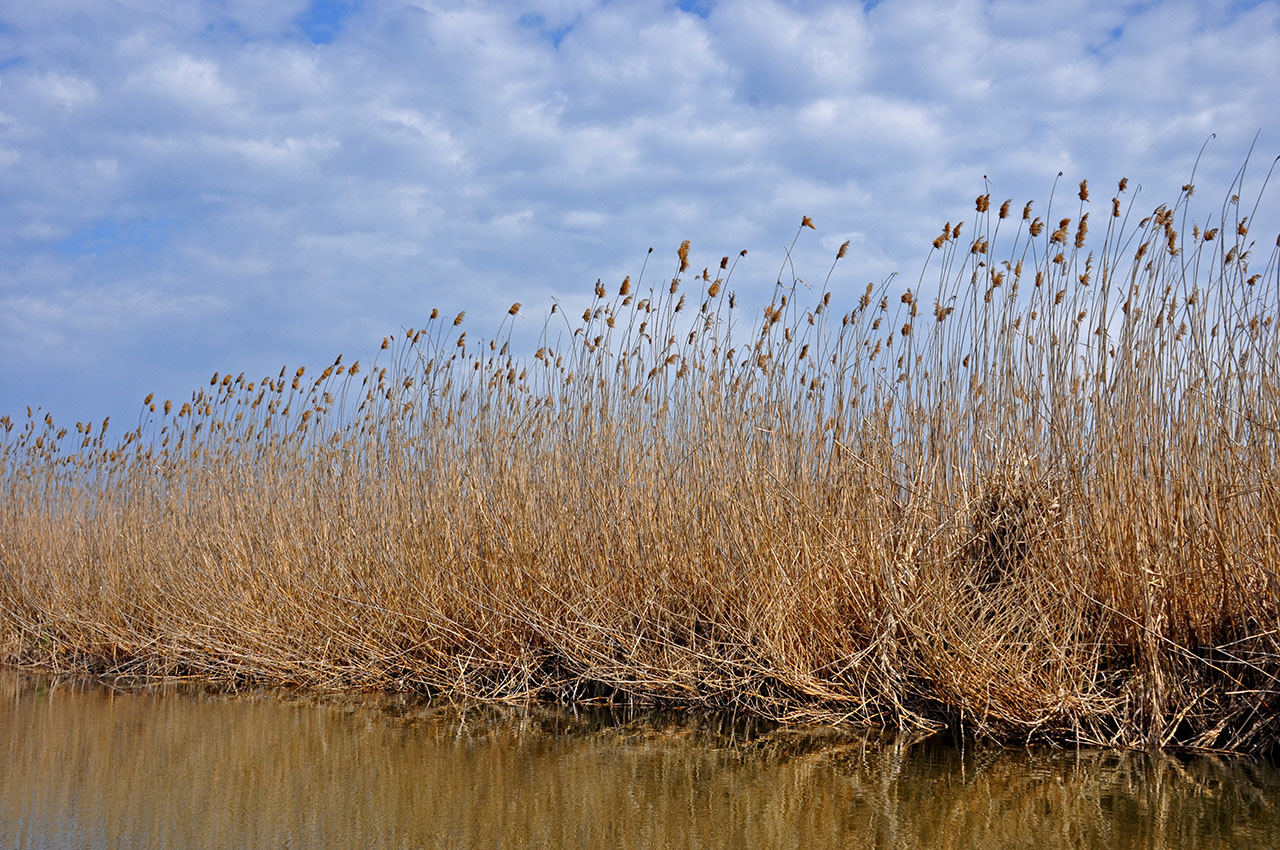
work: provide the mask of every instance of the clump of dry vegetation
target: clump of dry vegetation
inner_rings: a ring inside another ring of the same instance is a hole
[[[800,281],[779,284],[762,314],[745,315],[729,287],[735,259],[695,272],[685,242],[673,276],[655,284],[600,284],[580,317],[553,307],[531,358],[509,353],[516,304],[490,340],[468,335],[463,315],[439,316],[384,343],[375,363],[336,361],[316,375],[297,368],[257,380],[222,374],[181,404],[146,397],[141,425],[117,441],[94,423],[63,430],[50,417],[0,421],[0,657],[10,664],[65,671],[271,681],[327,689],[397,689],[493,700],[589,701],[727,709],[785,720],[955,729],[999,739],[1262,751],[1280,738],[1280,347],[1277,254],[1269,238],[1256,248],[1252,209],[1232,195],[1212,223],[1188,221],[1189,185],[1172,205],[1135,213],[1123,180],[1113,199],[1091,200],[1088,184],[1051,213],[979,196],[971,223],[943,226],[916,286],[812,290]]]

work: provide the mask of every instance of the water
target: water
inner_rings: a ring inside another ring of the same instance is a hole
[[[0,848],[596,848],[1119,848],[1280,848],[1280,771],[1273,765],[1238,759],[1155,757],[1107,752],[1005,751],[818,730],[808,731],[677,715],[644,718],[436,706],[400,698],[312,698],[274,694],[217,695],[170,687],[139,692],[0,673]]]

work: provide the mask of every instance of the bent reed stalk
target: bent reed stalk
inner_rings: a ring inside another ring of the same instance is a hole
[[[686,242],[670,280],[597,289],[580,318],[552,307],[532,358],[509,353],[514,304],[492,340],[468,339],[463,313],[385,340],[377,360],[252,379],[219,374],[181,406],[147,397],[139,426],[114,443],[102,426],[77,424],[74,436],[48,418],[0,419],[0,659],[12,665],[109,675],[190,676],[335,689],[396,689],[487,700],[609,702],[735,710],[781,720],[955,729],[998,740],[1265,752],[1280,737],[1280,349],[1277,251],[1255,272],[1252,212],[1233,194],[1214,223],[1186,225],[1191,188],[1139,220],[1122,180],[1114,199],[1094,205],[1084,182],[1067,210],[1020,211],[981,195],[970,225],[945,225],[914,288],[811,293],[796,280],[778,285],[763,313],[749,320],[728,287],[736,259],[693,274]]]

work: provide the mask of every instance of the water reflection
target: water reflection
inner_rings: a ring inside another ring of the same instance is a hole
[[[442,707],[399,698],[292,699],[276,694],[217,695],[173,688],[131,692],[0,672],[0,848],[368,847],[923,848],[1035,847],[1251,848],[1280,845],[1280,772],[1273,766],[1243,760],[1152,758],[1137,754],[977,750],[819,730],[809,733],[761,724],[671,716],[629,717]]]

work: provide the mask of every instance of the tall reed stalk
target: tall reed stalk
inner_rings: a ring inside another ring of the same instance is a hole
[[[61,428],[49,416],[0,421],[0,658],[14,665],[109,674],[260,680],[331,689],[403,689],[491,700],[603,701],[737,710],[787,720],[956,729],[1001,740],[1258,751],[1276,746],[1280,699],[1280,273],[1270,239],[1255,244],[1253,212],[1233,194],[1213,222],[1188,222],[1189,185],[1172,204],[1138,215],[1122,180],[1114,199],[1092,201],[1087,183],[1051,213],[979,196],[972,221],[943,227],[916,286],[815,290],[780,282],[762,313],[747,315],[729,287],[736,258],[695,273],[685,242],[668,279],[604,286],[579,316],[552,307],[532,357],[509,352],[517,303],[490,340],[467,334],[465,316],[441,316],[384,341],[377,359],[253,378],[218,374],[183,403],[146,399],[139,425],[117,440],[104,423]]]

